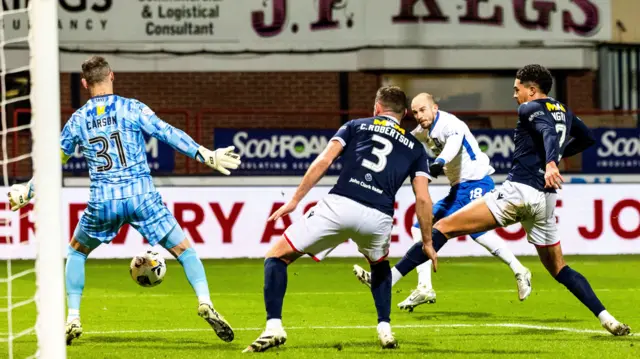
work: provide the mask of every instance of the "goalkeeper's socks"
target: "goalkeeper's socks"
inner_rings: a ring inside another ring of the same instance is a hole
[[[193,289],[198,298],[199,304],[208,304],[212,306],[207,280],[202,262],[198,257],[197,254],[193,248],[188,248],[177,257],[178,262],[183,266],[186,276]]]
[[[284,297],[287,285],[287,264],[279,258],[267,258],[264,263],[264,287],[263,291],[265,306],[267,314],[267,320],[278,319],[282,319],[282,310]]]
[[[567,265],[563,267],[555,278],[559,282],[572,292],[582,303],[590,309],[596,317],[606,309],[595,294],[586,278],[579,273],[572,269]]]
[[[66,323],[69,323],[74,320],[80,318],[80,314],[79,310],[75,309],[69,309],[68,312]]]
[[[406,253],[404,257],[395,265],[395,267],[401,276],[404,276],[421,264],[426,262],[429,258],[425,254],[422,249],[422,242],[418,242],[413,245]],[[438,230],[434,228],[432,231],[432,236],[433,246],[436,252],[443,247],[447,240],[445,236]]]
[[[383,322],[390,323],[391,298],[392,276],[389,261],[385,260],[382,262],[370,265],[371,271],[371,290],[374,300],[378,316],[378,321],[379,323]]]
[[[85,283],[85,264],[87,257],[85,254],[78,251],[69,246],[68,249],[65,271],[65,277],[67,297],[68,313],[67,321],[79,318],[79,314],[81,298]]]

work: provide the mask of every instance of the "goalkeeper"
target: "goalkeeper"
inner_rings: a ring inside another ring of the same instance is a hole
[[[118,96],[113,93],[114,74],[104,57],[94,56],[82,63],[82,84],[92,96],[85,105],[74,113],[64,127],[61,137],[61,147],[63,163],[67,161],[78,145],[88,164],[91,183],[89,203],[76,228],[68,248],[65,272],[68,312],[66,327],[66,339],[68,345],[82,334],[79,311],[82,292],[85,284],[85,262],[89,254],[101,244],[110,242],[124,224],[130,224],[152,245],[160,244],[170,252],[183,267],[187,278],[196,293],[199,303],[198,314],[207,321],[221,340],[231,342],[235,334],[227,321],[213,308],[203,265],[173,215],[164,204],[153,183],[147,161],[144,133],[167,143],[180,152],[226,175],[230,174],[229,169],[237,169],[240,163],[240,156],[233,152],[234,146],[212,151],[200,146],[184,132],[159,119],[151,109],[139,101]],[[33,180],[26,185],[14,185],[8,195],[13,212],[25,206],[34,195]]]

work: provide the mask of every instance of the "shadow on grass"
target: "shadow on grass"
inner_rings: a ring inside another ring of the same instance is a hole
[[[369,340],[365,341],[354,341],[335,343],[325,343],[305,344],[288,346],[289,351],[300,350],[324,350],[331,349],[337,352],[345,351],[353,353],[353,349],[359,353],[362,349],[369,351],[375,351],[380,353],[399,354],[417,353],[424,354],[459,354],[474,355],[479,354],[484,355],[488,354],[495,355],[533,355],[548,354],[552,351],[545,351],[534,349],[527,350],[487,349],[462,350],[438,348],[433,346],[428,340],[422,341],[407,341],[401,340],[399,343],[399,348],[394,350],[385,350],[380,348],[376,340]],[[283,347],[276,350],[286,352],[287,347]]]
[[[73,347],[80,346],[91,346],[98,345],[108,347],[118,346],[120,349],[133,348],[141,349],[146,348],[152,349],[157,348],[160,341],[163,349],[203,350],[202,349],[208,350],[241,351],[246,347],[240,345],[240,343],[226,343],[221,341],[216,338],[211,338],[211,340],[177,337],[176,338],[164,337],[160,338],[152,336],[146,337],[138,337],[134,338],[126,336],[92,335],[81,339],[73,343]]]
[[[494,316],[494,313],[484,312],[473,312],[451,311],[435,311],[437,312],[419,313],[414,312],[409,314],[415,319],[423,321],[438,320],[454,318],[484,319],[489,318]],[[436,321],[432,324],[438,324]]]

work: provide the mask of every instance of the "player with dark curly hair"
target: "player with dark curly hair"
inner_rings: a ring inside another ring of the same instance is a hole
[[[561,158],[578,154],[595,143],[590,131],[578,117],[563,104],[548,96],[553,84],[551,73],[545,67],[538,65],[526,65],[516,73],[513,97],[519,103],[518,120],[515,130],[515,151],[513,157],[513,166],[506,181],[499,188],[472,202],[453,214],[438,221],[433,227],[432,242],[436,252],[451,238],[521,223],[527,233],[528,241],[536,247],[540,260],[551,275],[573,293],[600,321],[602,326],[614,335],[629,335],[630,328],[617,320],[607,311],[594,292],[586,278],[568,266],[564,260],[557,232],[555,210],[558,190],[564,181],[557,166]],[[403,259],[414,261],[416,266],[428,260],[420,245],[411,248]]]

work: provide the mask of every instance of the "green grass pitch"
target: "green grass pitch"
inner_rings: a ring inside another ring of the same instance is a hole
[[[550,277],[535,257],[521,257],[522,261],[533,271],[533,294],[524,302],[518,302],[513,276],[507,266],[492,258],[441,258],[439,272],[433,275],[438,303],[419,307],[412,313],[402,312],[395,306],[410,293],[416,283],[416,274],[412,273],[395,287],[393,293],[392,326],[400,345],[398,350],[384,351],[379,348],[375,329],[376,315],[371,293],[351,275],[352,264],[367,265],[362,258],[330,259],[318,264],[304,258],[291,266],[283,320],[288,336],[288,344],[265,353],[241,354],[242,350],[256,338],[264,326],[265,314],[262,296],[263,274],[262,260],[204,260],[215,307],[229,320],[236,332],[233,343],[223,343],[197,314],[197,301],[177,261],[168,261],[168,271],[163,284],[153,288],[140,288],[129,277],[127,260],[89,260],[86,267],[87,279],[81,310],[84,335],[68,348],[68,358],[188,358],[230,358],[252,356],[288,358],[352,358],[380,357],[414,358],[432,356],[451,358],[640,358],[640,336],[614,337],[605,333],[597,319],[562,286]],[[567,256],[568,263],[587,277],[608,310],[635,330],[640,330],[640,256]],[[28,302],[12,312],[12,332],[17,333],[33,325],[35,321],[35,305]],[[34,275],[30,274],[12,281],[12,300],[14,304],[27,300],[35,291]],[[15,358],[24,358],[35,353],[36,337],[31,333],[16,340],[13,349]],[[0,319],[0,331],[6,342],[0,343],[0,358],[8,357],[7,333],[9,329],[6,313]],[[33,262],[12,262],[12,272],[32,268]],[[7,307],[7,285],[0,286],[0,307]],[[0,276],[6,277],[6,262],[0,264]]]

